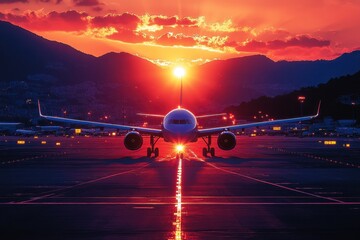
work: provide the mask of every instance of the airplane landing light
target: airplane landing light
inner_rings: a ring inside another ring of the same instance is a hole
[[[176,145],[176,149],[177,153],[180,153],[184,151],[184,145],[178,144],[180,145]]]

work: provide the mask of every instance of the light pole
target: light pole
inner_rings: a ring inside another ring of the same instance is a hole
[[[353,112],[354,126],[356,125],[356,116],[355,112],[356,102],[354,101],[352,102],[351,103],[353,110]]]

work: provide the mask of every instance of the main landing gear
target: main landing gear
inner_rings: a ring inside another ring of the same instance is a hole
[[[207,141],[205,137],[202,137],[202,138],[206,144],[207,146],[207,148],[203,148],[203,156],[206,157],[207,157],[207,155],[209,152],[211,156],[214,157],[215,155],[215,150],[212,146],[211,148],[211,136],[210,134],[207,138]]]
[[[159,149],[154,147],[156,146],[155,145],[160,138],[160,137],[155,138],[153,135],[150,135],[150,143],[151,147],[148,147],[147,150],[147,157],[151,157],[152,154],[154,154],[154,157],[158,157],[159,155]]]

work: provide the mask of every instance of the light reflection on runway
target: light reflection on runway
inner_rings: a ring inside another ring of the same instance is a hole
[[[179,240],[183,239],[182,226],[182,179],[182,158],[179,158],[179,160],[177,172],[176,191],[176,195],[175,214],[174,212],[175,218],[175,223],[174,221],[175,230],[174,234],[175,236],[175,240]]]

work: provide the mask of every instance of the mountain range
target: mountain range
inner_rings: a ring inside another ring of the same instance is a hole
[[[96,115],[112,114],[116,118],[121,118],[134,112],[143,112],[164,113],[178,105],[179,83],[172,75],[170,69],[165,69],[139,57],[126,53],[110,53],[97,57],[81,52],[65,44],[48,40],[19,27],[0,20],[0,85],[1,97],[0,116],[35,114],[36,99],[40,99],[45,102],[49,112],[60,113],[83,116],[85,113],[92,112]],[[199,66],[194,66],[189,70],[190,74],[184,77],[184,106],[197,113],[219,111],[223,110],[226,106],[238,104],[263,95],[272,96],[292,91],[301,87],[314,86],[327,81],[331,78],[354,73],[360,70],[360,50],[342,55],[334,60],[304,61],[281,61],[275,62],[268,58],[260,55],[213,61]]]
[[[302,114],[307,115],[311,115],[316,112],[319,101],[321,101],[320,117],[332,116],[335,119],[355,119],[360,120],[359,109],[360,111],[360,71],[354,74],[331,79],[327,83],[319,85],[315,87],[307,87],[296,90],[289,93],[271,97],[263,96],[241,104],[236,106],[228,107],[225,112],[230,112],[243,119],[254,120],[254,117],[258,117],[260,111],[260,116],[268,115],[268,118],[282,118],[299,116]],[[300,96],[305,97],[305,100],[300,102],[298,98]]]

